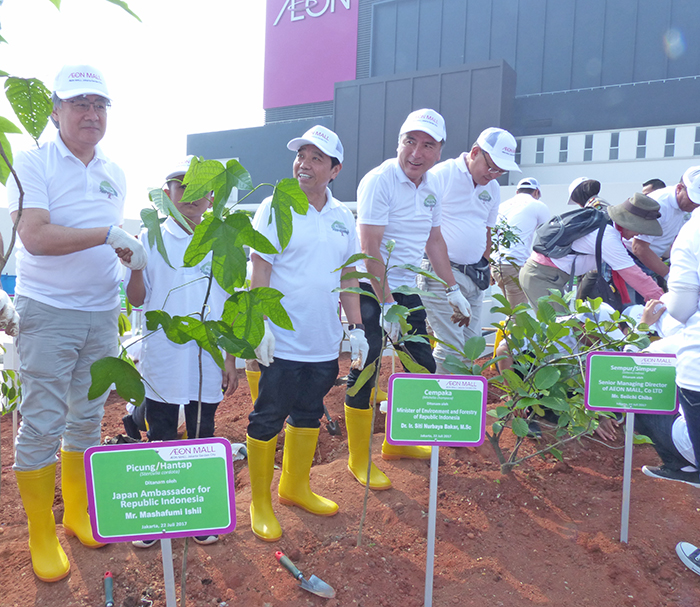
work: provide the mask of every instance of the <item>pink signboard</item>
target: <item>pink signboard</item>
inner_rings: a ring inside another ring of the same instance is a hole
[[[358,14],[358,0],[267,0],[265,56],[264,109],[326,101],[333,100],[335,82],[356,79],[356,69]]]

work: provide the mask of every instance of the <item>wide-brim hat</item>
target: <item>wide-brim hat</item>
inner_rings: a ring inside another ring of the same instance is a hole
[[[616,224],[639,234],[654,236],[660,236],[664,233],[658,219],[661,215],[659,211],[659,204],[651,198],[641,193],[636,193],[621,204],[608,207],[607,210],[610,217]]]

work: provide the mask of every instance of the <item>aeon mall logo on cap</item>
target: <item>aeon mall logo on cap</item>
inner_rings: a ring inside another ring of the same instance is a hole
[[[349,11],[351,0],[284,0],[284,3],[273,25],[276,26],[285,16],[285,11],[289,11],[290,22],[299,21],[305,19],[306,15],[316,18],[322,16],[328,12],[335,13],[337,4]]]

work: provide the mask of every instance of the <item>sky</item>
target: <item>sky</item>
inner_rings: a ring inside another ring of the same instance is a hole
[[[64,64],[89,64],[103,71],[113,102],[108,117],[107,132],[101,146],[110,158],[119,164],[126,173],[128,188],[125,218],[138,218],[140,210],[149,204],[147,193],[151,187],[160,187],[168,169],[186,156],[187,134],[260,126],[264,123],[263,101],[264,33],[265,1],[258,0],[127,0],[128,6],[142,19],[141,24],[121,8],[104,0],[61,0],[60,12],[50,0],[4,0],[0,6],[1,34],[8,43],[0,45],[0,68],[14,76],[40,78],[51,90],[55,76]],[[34,146],[29,136],[8,135],[14,152]],[[20,125],[3,93],[0,97],[0,115]],[[40,141],[55,138],[55,129],[50,122]],[[0,207],[7,207],[5,189],[0,187]]]

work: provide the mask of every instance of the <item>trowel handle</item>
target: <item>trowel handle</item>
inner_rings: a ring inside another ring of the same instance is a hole
[[[275,556],[279,563],[291,573],[295,579],[299,580],[303,577],[302,573],[285,554],[278,550],[276,553],[275,551]]]

